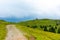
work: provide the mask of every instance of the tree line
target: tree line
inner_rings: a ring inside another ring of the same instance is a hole
[[[39,28],[38,27],[43,30],[46,31],[56,33],[60,33],[60,27],[58,27],[59,24],[54,25],[56,26],[48,25],[50,26],[44,25],[39,25],[41,26],[33,25],[34,26],[27,25],[27,27],[35,28]]]

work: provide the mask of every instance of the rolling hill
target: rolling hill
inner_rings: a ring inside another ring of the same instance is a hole
[[[7,32],[6,25],[12,24],[17,26],[16,27],[16,28],[23,32],[25,34],[25,38],[26,37],[30,40],[32,38],[34,38],[36,40],[60,40],[60,20],[56,20],[48,19],[34,19],[36,20],[31,20],[19,22],[18,23],[12,22],[7,22],[3,20],[0,20],[0,40],[5,40],[5,39]]]
[[[60,38],[59,34],[60,36],[60,30],[59,32],[60,28],[60,20],[56,20],[48,19],[34,19],[36,20],[32,20],[20,22],[17,24],[17,28],[23,30],[25,32],[27,32],[29,38],[29,35],[34,35],[32,36],[36,37],[36,40],[60,40],[59,36]],[[41,26],[42,26],[42,27],[41,28]],[[49,30],[46,30],[47,29]]]

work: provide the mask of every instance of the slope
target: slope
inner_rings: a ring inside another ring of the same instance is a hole
[[[5,37],[7,33],[6,26],[7,22],[3,21],[5,20],[0,20],[0,40],[5,40]]]
[[[60,40],[60,34],[50,33],[52,32],[47,32],[37,29],[30,28],[25,26],[21,26],[17,24],[16,27],[21,30],[25,32],[26,35],[25,36],[29,38],[29,40],[31,35],[35,37],[36,40]]]

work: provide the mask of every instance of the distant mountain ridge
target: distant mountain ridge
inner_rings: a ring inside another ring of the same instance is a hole
[[[0,17],[0,20],[4,20],[10,22],[18,22],[28,20],[35,18],[33,17],[25,17],[21,18],[13,17],[6,17],[4,18]]]
[[[29,20],[40,19],[32,16],[31,16],[19,18],[14,16],[10,16],[12,17],[0,17],[0,20],[2,20],[10,22],[19,22]],[[47,18],[40,18],[41,21],[41,19],[46,20],[51,20]],[[60,19],[51,19],[54,20],[60,20]]]

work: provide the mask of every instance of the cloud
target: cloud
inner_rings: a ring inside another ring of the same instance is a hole
[[[0,0],[0,17],[8,17],[13,16],[21,18],[25,17],[34,16],[36,18],[55,18],[53,19],[57,18],[56,19],[60,17],[60,0]]]

